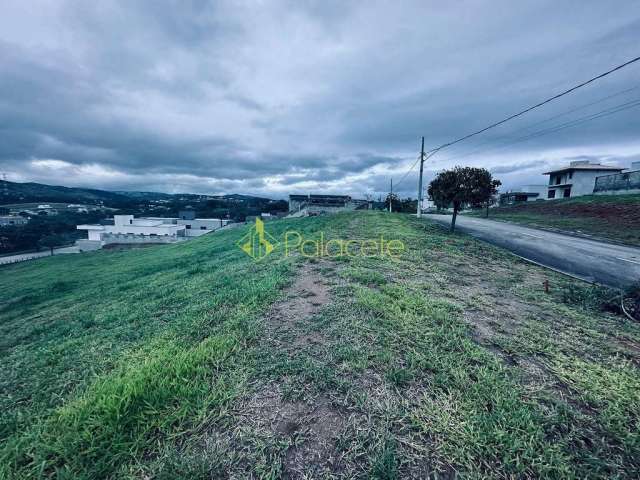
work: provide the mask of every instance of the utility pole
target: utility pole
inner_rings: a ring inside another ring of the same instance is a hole
[[[417,217],[421,219],[421,211],[423,192],[423,167],[425,158],[424,145],[424,137],[423,135],[421,144],[420,165],[419,177],[418,190],[417,213]]]
[[[8,188],[7,177],[6,173],[2,173],[2,178],[3,182],[2,189],[2,195],[4,196],[8,196],[9,194]]]
[[[390,183],[390,187],[389,204],[389,213],[392,213],[392,207],[393,189],[393,180],[391,179]]]

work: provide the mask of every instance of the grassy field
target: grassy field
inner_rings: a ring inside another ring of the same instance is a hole
[[[640,246],[640,195],[589,195],[570,199],[548,200],[491,209],[489,214],[491,219],[517,223],[535,227],[556,229],[562,231],[582,234],[615,241],[631,245]],[[484,216],[484,212],[473,212],[472,216]]]
[[[319,258],[283,254],[282,246],[258,263],[249,258],[236,245],[245,228],[208,235],[184,244],[121,252],[100,252],[46,259],[0,268],[0,478],[425,478],[431,476],[475,478],[636,478],[640,467],[640,326],[615,313],[611,293],[525,263],[500,250],[463,235],[450,235],[434,225],[400,214],[354,213],[267,223],[267,231],[277,239],[293,228],[306,238],[401,239],[407,247],[398,260],[383,256]],[[550,293],[543,292],[542,281],[550,280]]]

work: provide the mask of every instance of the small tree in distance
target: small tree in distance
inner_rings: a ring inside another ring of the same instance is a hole
[[[446,170],[440,173],[430,184],[428,188],[428,194],[439,208],[453,207],[453,212],[451,224],[451,233],[455,228],[455,224],[458,213],[463,205],[481,206],[487,204],[495,194],[501,182],[492,178],[491,173],[484,168],[464,167],[458,167],[451,170]]]
[[[38,242],[39,246],[50,249],[51,255],[53,255],[54,248],[64,244],[65,239],[61,235],[51,234],[53,235],[48,235],[44,237]]]
[[[389,210],[389,205],[391,202],[391,211],[395,212],[399,212],[400,208],[400,200],[397,194],[388,193],[385,199],[385,208],[388,212]]]

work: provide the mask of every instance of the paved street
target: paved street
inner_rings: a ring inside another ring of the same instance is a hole
[[[640,248],[621,246],[595,241],[487,219],[458,216],[455,228],[480,239],[507,249],[520,256],[587,280],[614,287],[625,287],[640,281]],[[450,215],[428,215],[424,218],[449,226],[451,219]]]

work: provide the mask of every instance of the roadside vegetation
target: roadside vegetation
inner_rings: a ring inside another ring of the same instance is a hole
[[[551,229],[590,236],[600,239],[611,240],[640,247],[640,195],[591,195],[568,199],[550,200],[530,202],[519,205],[500,207],[490,209],[489,218],[495,220],[499,220],[517,223],[533,227]],[[476,216],[484,216],[485,212],[478,211],[469,214]]]
[[[401,239],[407,248],[401,257],[284,258],[282,247],[258,263],[249,258],[236,245],[246,229],[211,234],[189,242],[130,252],[99,252],[3,267],[0,271],[0,409],[0,478],[374,478],[383,479],[457,475],[470,478],[608,477],[634,478],[640,466],[640,326],[617,313],[612,293],[527,264],[499,249],[406,215],[364,212],[267,223],[267,232],[280,240],[285,230],[298,230],[305,238],[386,239]]]

